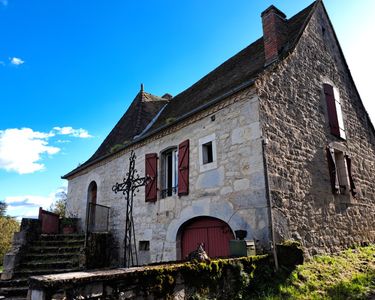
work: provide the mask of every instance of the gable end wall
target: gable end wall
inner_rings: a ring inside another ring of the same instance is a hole
[[[375,161],[374,132],[362,103],[357,94],[336,41],[323,6],[319,4],[294,51],[283,62],[265,72],[256,83],[260,102],[260,116],[264,135],[268,140],[267,151],[268,165],[276,235],[278,241],[290,239],[298,240],[304,245],[309,254],[337,251],[345,247],[375,240],[375,185]],[[330,142],[335,142],[343,147],[351,155],[353,174],[359,197],[348,202],[332,194],[325,149]],[[347,143],[331,135],[327,118],[326,105],[323,99],[322,89],[325,82],[336,86],[340,93],[347,136]]]

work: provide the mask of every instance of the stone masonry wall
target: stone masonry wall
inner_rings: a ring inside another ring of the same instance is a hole
[[[232,230],[244,229],[248,231],[247,238],[256,240],[259,248],[268,248],[268,217],[265,193],[265,185],[262,152],[261,132],[259,122],[259,102],[254,89],[247,89],[225,100],[209,111],[193,116],[194,120],[172,132],[155,140],[145,142],[134,150],[137,156],[136,167],[140,175],[144,177],[145,153],[159,153],[172,146],[176,146],[186,139],[190,139],[190,158],[189,195],[180,197],[176,195],[162,199],[158,196],[156,203],[145,203],[143,187],[134,199],[134,216],[136,236],[137,240],[150,241],[150,251],[140,251],[141,263],[175,260],[178,255],[176,250],[179,230],[186,221],[197,216],[211,216],[227,222]],[[121,181],[128,166],[129,150],[125,154],[101,164],[82,174],[70,179],[68,189],[68,210],[78,213],[85,223],[87,196],[87,190],[91,181],[95,180],[98,186],[97,204],[111,206],[110,229],[117,243],[113,249],[120,261],[123,254],[123,245],[125,222],[125,201],[121,194],[115,195],[111,189],[112,185]],[[199,160],[199,139],[213,134],[216,138],[217,158],[217,167],[210,170],[201,172]],[[160,158],[158,168],[160,176]],[[210,119],[215,114],[215,120]]]
[[[375,240],[375,148],[374,131],[346,67],[327,17],[320,2],[296,48],[283,62],[266,70],[256,83],[260,100],[260,113],[264,135],[268,138],[267,155],[276,234],[277,240],[294,239],[300,241],[306,248],[309,254],[333,251],[352,245]],[[326,146],[333,142],[342,147],[351,155],[353,175],[358,192],[358,199],[348,199],[332,194],[326,155]],[[337,138],[330,134],[325,103],[323,96],[323,83],[329,83],[339,89],[347,137],[346,141]]]

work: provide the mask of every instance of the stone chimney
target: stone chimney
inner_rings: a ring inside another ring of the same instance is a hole
[[[287,30],[286,15],[274,6],[272,5],[264,11],[263,11],[261,15],[263,28],[264,50],[265,54],[265,64],[266,66],[277,60],[280,53],[286,40]]]

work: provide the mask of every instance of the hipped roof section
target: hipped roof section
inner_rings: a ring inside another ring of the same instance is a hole
[[[222,64],[193,85],[170,100],[152,95],[141,90],[137,95],[126,112],[90,159],[69,173],[61,177],[65,179],[73,175],[91,165],[133,144],[135,137],[137,142],[153,133],[161,130],[168,126],[176,123],[189,113],[198,110],[208,104],[214,99],[226,94],[232,90],[245,82],[249,82],[257,77],[265,68],[264,43],[262,37],[257,40]],[[288,35],[280,57],[282,57],[289,53],[294,49],[314,10],[316,4],[318,0],[301,11],[287,21]]]
[[[163,107],[168,103],[168,99],[163,98],[152,95],[141,90],[136,96],[127,110],[91,158],[86,162],[82,166],[101,157],[118,151],[118,150],[123,148],[128,144],[133,141],[133,138],[141,134]]]

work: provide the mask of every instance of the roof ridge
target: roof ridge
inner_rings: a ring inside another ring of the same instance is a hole
[[[161,101],[168,101],[170,100],[153,94],[148,92],[146,92],[143,90],[142,90],[138,93],[140,93],[142,103],[143,102],[152,102]]]
[[[143,91],[141,91],[141,98],[139,102],[137,103],[137,107],[138,109],[136,110],[137,114],[135,125],[133,132],[134,135],[138,134],[139,128],[140,128],[141,120],[143,105],[143,99],[142,95]]]
[[[293,41],[287,41],[292,45],[286,52],[284,56],[280,58],[280,60],[284,59],[287,56],[292,52],[293,52],[297,44],[306,28],[307,24],[309,23],[312,16],[315,11],[318,4],[323,2],[321,1],[323,0],[316,0],[313,2],[308,6],[287,20],[288,22],[288,31],[289,29],[289,24],[291,20],[299,15],[304,13],[305,11],[309,11],[308,15],[305,19],[302,26],[301,26],[299,31],[298,32],[298,33]]]

